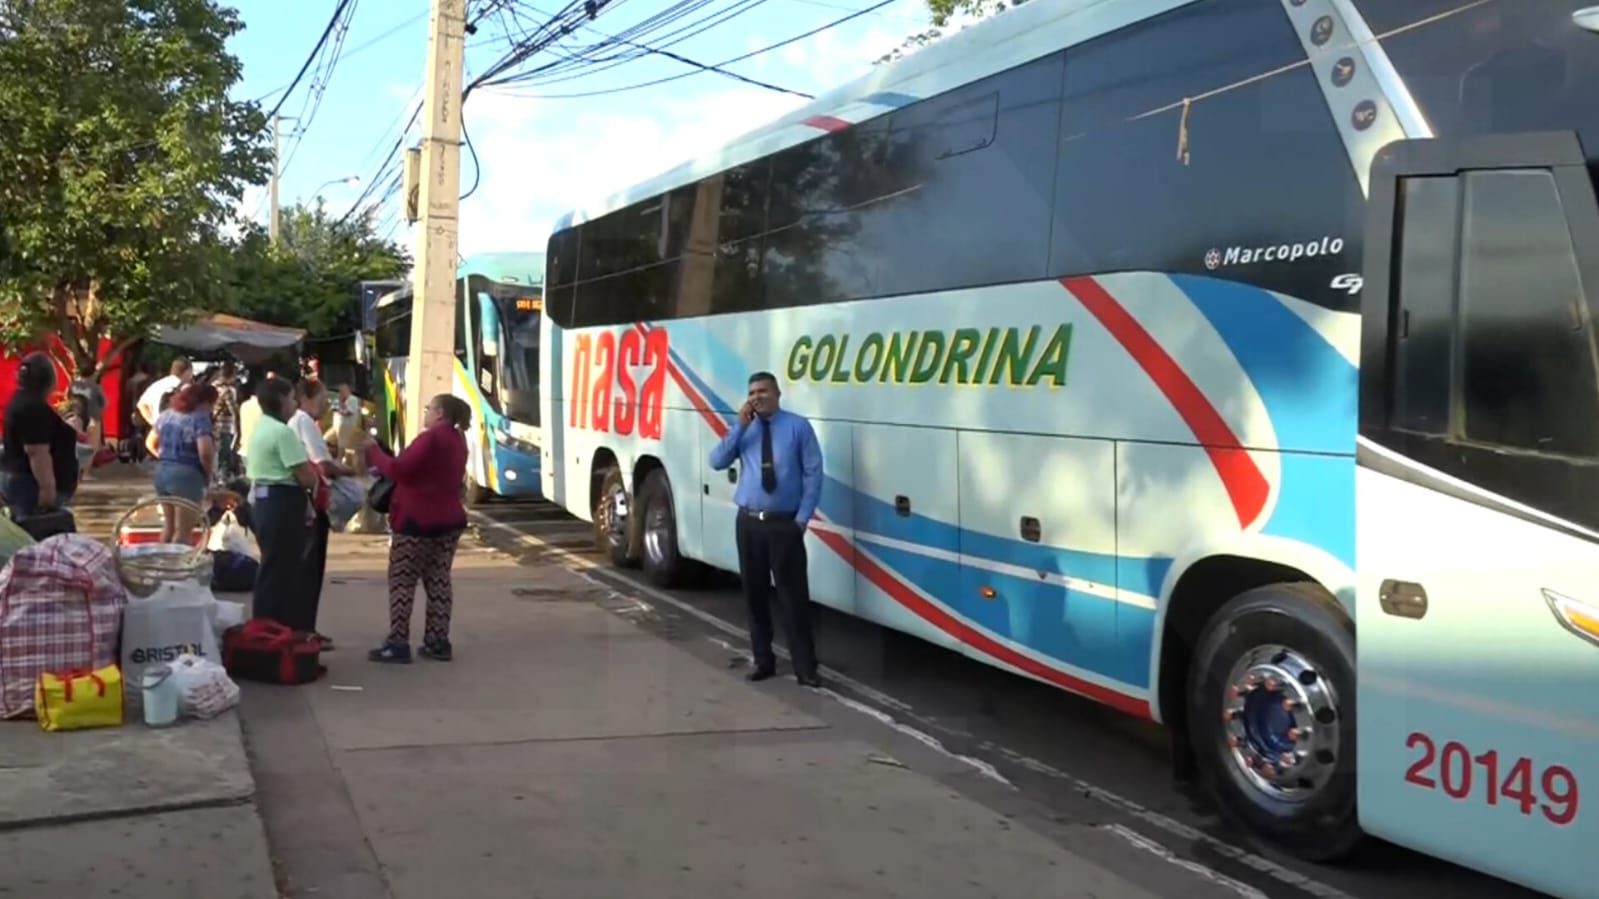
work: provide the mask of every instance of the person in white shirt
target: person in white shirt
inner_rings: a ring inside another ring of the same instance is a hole
[[[180,357],[172,362],[169,375],[155,380],[146,388],[137,401],[136,409],[146,425],[153,425],[163,408],[163,401],[171,394],[186,384],[194,382],[193,364],[186,358]]]
[[[340,461],[347,466],[353,466],[361,433],[362,418],[359,398],[354,395],[351,387],[347,382],[339,385],[339,393],[333,404],[333,427],[331,431],[336,441]]]
[[[239,454],[241,462],[240,469],[244,468],[243,462],[247,457],[250,438],[262,416],[262,410],[256,395],[259,391],[259,385],[255,386],[250,397],[239,405],[237,427]],[[269,370],[265,374],[264,381],[269,381],[277,377],[276,373]]]
[[[313,378],[300,381],[296,393],[300,406],[287,423],[303,443],[308,459],[319,471],[325,482],[353,474],[350,470],[333,459],[318,423],[329,407],[326,386]],[[326,509],[316,509],[307,541],[303,567],[306,606],[309,620],[315,624],[324,579],[330,523]],[[318,633],[324,649],[330,650],[334,647],[331,639]]]

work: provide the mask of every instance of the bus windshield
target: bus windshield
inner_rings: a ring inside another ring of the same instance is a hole
[[[541,312],[536,310],[501,313],[507,335],[507,342],[504,363],[504,377],[507,388],[511,390],[536,390],[538,371],[539,330]]]
[[[475,359],[479,368],[478,383],[498,385],[488,389],[490,403],[513,421],[528,424],[537,423],[538,333],[542,311],[542,291],[540,287],[508,282],[497,282],[481,276],[471,276],[468,290],[473,298],[472,306]]]
[[[483,345],[493,345],[502,359],[502,375],[507,390],[530,390],[537,378],[538,327],[542,310],[542,292],[540,287],[493,281],[474,276],[472,288],[480,303],[487,302],[493,305],[495,322],[486,321],[479,308],[479,331]]]
[[[375,311],[374,352],[379,359],[406,357],[410,350],[411,293],[408,288],[386,296],[380,300]]]

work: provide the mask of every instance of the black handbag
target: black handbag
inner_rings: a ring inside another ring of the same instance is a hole
[[[380,514],[388,514],[392,500],[392,496],[395,485],[394,481],[379,474],[372,483],[367,495],[367,504],[374,511]]]
[[[77,529],[74,514],[68,509],[54,509],[47,511],[42,511],[14,522],[35,540],[40,542],[57,535],[67,533],[75,533]]]

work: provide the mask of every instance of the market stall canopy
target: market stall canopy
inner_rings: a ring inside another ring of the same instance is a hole
[[[153,341],[197,353],[228,352],[248,364],[299,344],[305,336],[305,330],[271,325],[219,313],[182,326],[158,326],[153,337]]]

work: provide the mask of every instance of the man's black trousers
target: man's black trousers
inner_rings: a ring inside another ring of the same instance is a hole
[[[816,676],[817,666],[809,589],[804,529],[791,514],[768,515],[764,519],[741,509],[737,516],[736,535],[741,578],[749,612],[752,653],[757,670],[775,669],[775,657],[772,650],[773,632],[771,601],[772,586],[775,582],[784,629],[796,676]]]

